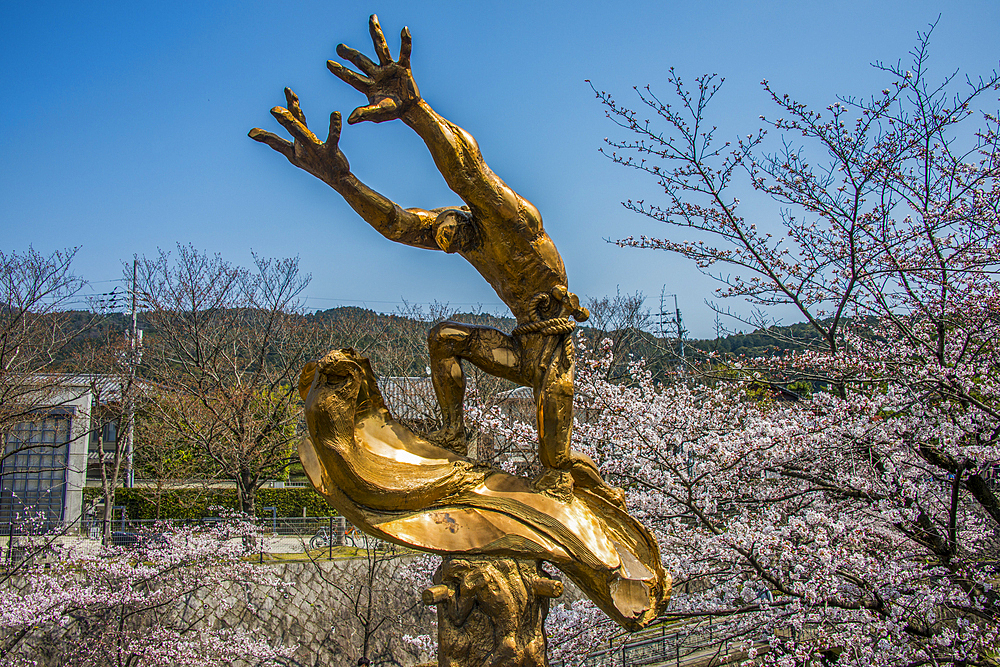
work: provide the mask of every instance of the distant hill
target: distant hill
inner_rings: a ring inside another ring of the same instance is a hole
[[[426,337],[431,326],[442,318],[440,312],[434,320],[427,313],[418,313],[416,317],[404,314],[386,314],[355,306],[343,306],[302,315],[305,320],[328,328],[328,347],[351,347],[371,356],[381,372],[393,375],[424,375],[427,366]],[[766,356],[807,349],[822,343],[813,328],[805,323],[729,335],[712,339],[684,339],[685,358],[692,361],[714,352],[725,358]],[[624,364],[630,356],[645,358],[647,365],[655,374],[675,368],[681,349],[676,338],[658,336],[643,330],[598,331],[582,323],[578,329],[593,348],[605,337],[613,339],[616,355]],[[71,355],[75,347],[113,331],[126,332],[130,323],[128,314],[116,313],[97,315],[84,311],[69,311],[70,322],[82,332],[76,343],[63,352]],[[448,317],[458,321],[495,327],[508,332],[517,324],[513,318],[480,313],[449,313]],[[156,335],[140,312],[139,325],[148,337]]]
[[[758,330],[748,333],[738,333],[719,338],[686,341],[688,345],[703,352],[716,352],[728,355],[755,357],[814,348],[824,343],[814,328],[809,323],[799,323],[791,325]]]

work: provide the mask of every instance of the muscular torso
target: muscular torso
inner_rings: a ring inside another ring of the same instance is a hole
[[[565,267],[552,240],[542,228],[540,217],[532,205],[522,200],[516,219],[512,220],[489,212],[473,211],[466,224],[471,228],[456,251],[470,262],[491,285],[520,323],[531,320],[530,306],[532,298],[540,292],[548,293],[558,285],[567,286]]]

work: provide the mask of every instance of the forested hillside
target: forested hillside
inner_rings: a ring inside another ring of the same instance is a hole
[[[426,310],[412,309],[407,313],[382,313],[354,306],[344,306],[303,315],[305,322],[324,330],[327,348],[351,347],[370,355],[377,366],[385,366],[386,375],[423,376],[426,363],[426,334],[435,322],[448,318],[470,323],[488,325],[509,332],[516,324],[513,318],[481,313],[449,312],[445,306]],[[819,342],[817,335],[810,325],[801,323],[708,339],[684,339],[684,356],[689,361],[696,361],[711,353],[716,353],[724,358],[768,356],[807,348]],[[585,322],[578,327],[588,345],[595,346],[606,337],[612,339],[620,357],[644,358],[655,372],[675,365],[680,356],[680,345],[675,337],[659,337],[649,331],[627,327],[619,329],[595,328]],[[61,353],[68,357],[88,340],[99,338],[110,331],[118,330],[124,333],[129,327],[129,314],[113,313],[98,315],[85,311],[73,311],[69,313],[73,327],[81,331],[75,343]],[[156,336],[157,332],[140,311],[137,326],[144,331],[144,337]]]

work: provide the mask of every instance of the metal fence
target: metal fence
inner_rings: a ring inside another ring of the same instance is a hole
[[[720,664],[729,653],[729,641],[724,637],[719,637],[710,620],[700,622],[696,621],[679,624],[663,624],[648,630],[637,636],[629,636],[610,642],[608,648],[593,651],[580,663],[582,667],[626,667],[661,666],[665,667],[701,664]],[[552,661],[552,667],[566,667],[561,661]]]
[[[355,555],[358,548],[395,553],[397,546],[364,534],[342,517],[278,517],[275,513],[269,517],[256,519],[261,537],[253,547],[262,561],[268,557],[289,559],[300,558],[331,558]],[[40,554],[54,552],[55,547],[70,544],[97,547],[104,534],[104,520],[99,517],[88,517],[82,520],[66,522],[25,519],[0,523],[0,568],[9,569],[18,565],[27,558],[35,558]],[[182,527],[200,526],[209,527],[227,519],[210,516],[195,520],[144,520],[128,518],[123,509],[117,507],[107,526],[112,545],[126,548],[137,547]]]
[[[66,522],[51,520],[43,520],[33,517],[28,519],[22,519],[0,523],[0,569],[9,570],[16,567],[27,559],[50,558],[54,556],[53,545],[61,538],[67,536],[80,539],[80,522]]]

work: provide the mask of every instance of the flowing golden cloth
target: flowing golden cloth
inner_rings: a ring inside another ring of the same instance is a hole
[[[658,545],[646,529],[620,508],[582,488],[575,489],[572,500],[565,503],[533,490],[529,480],[477,464],[428,441],[392,419],[379,391],[368,360],[349,350],[334,351],[304,368],[300,382],[310,436],[299,447],[300,458],[314,486],[350,521],[368,533],[407,547],[440,554],[481,554],[549,561],[562,570],[610,617],[630,631],[647,625],[663,609],[669,597],[671,579],[661,566]]]

